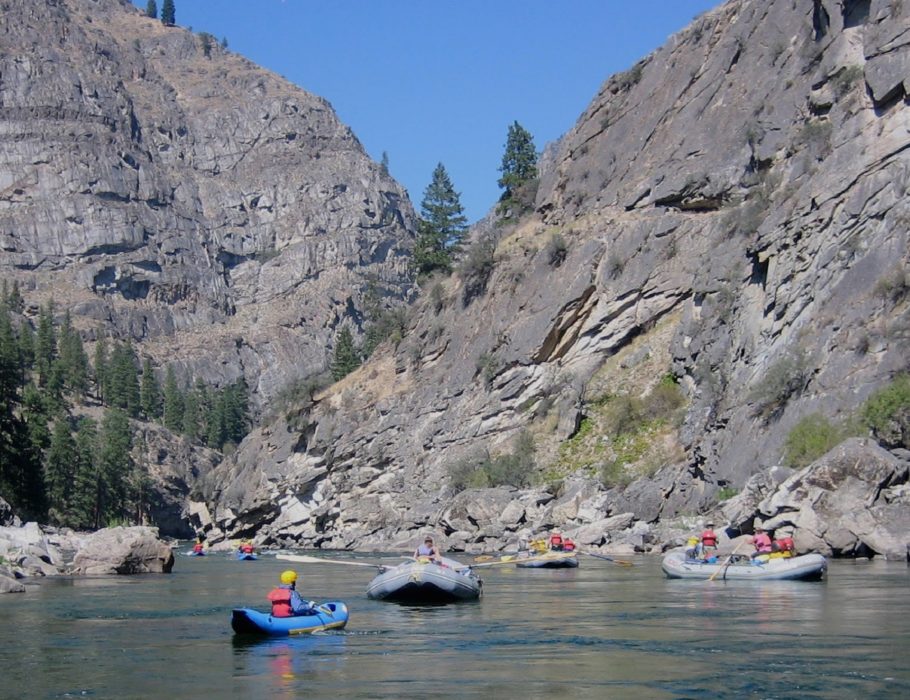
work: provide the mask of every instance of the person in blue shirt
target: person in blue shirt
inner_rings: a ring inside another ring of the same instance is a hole
[[[281,584],[267,595],[272,604],[272,617],[287,617],[301,615],[313,614],[317,604],[313,601],[304,601],[296,590],[297,575],[295,571],[287,570],[282,573],[280,577]]]
[[[434,544],[432,536],[427,535],[423,544],[419,545],[416,549],[414,554],[414,558],[419,559],[424,558],[428,558],[433,561],[440,561],[440,555],[438,550]]]

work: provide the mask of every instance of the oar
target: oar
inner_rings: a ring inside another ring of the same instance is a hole
[[[580,553],[593,557],[609,561],[618,565],[629,567],[635,566],[632,562],[618,560],[608,556],[596,553],[585,551],[580,551]]]
[[[708,582],[713,581],[716,577],[721,571],[726,571],[732,561],[733,557],[745,541],[746,540],[741,540],[737,545],[733,551],[727,558],[726,562],[720,567],[709,577]]]
[[[294,555],[278,554],[275,559],[304,563],[314,563],[327,564],[325,563],[344,565],[366,567],[382,569],[388,568],[387,565],[330,559],[320,558],[303,555]]]
[[[499,560],[495,561],[470,565],[464,565],[456,568],[459,570],[471,568],[472,569],[492,566],[530,562],[555,559],[554,557],[545,555],[541,556],[523,558],[513,555],[506,555]]]

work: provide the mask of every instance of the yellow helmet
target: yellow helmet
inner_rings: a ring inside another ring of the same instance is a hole
[[[287,570],[282,573],[280,577],[281,583],[287,585],[295,583],[297,579],[297,575],[295,571],[291,570]]]

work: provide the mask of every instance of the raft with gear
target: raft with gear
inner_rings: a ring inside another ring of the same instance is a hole
[[[442,558],[438,561],[421,558],[416,561],[408,562],[383,570],[368,584],[367,596],[372,599],[421,604],[426,603],[443,603],[478,599],[482,594],[483,586],[482,581],[470,568],[450,559]]]
[[[309,614],[284,617],[278,617],[249,608],[239,608],[232,611],[231,627],[236,634],[250,634],[274,636],[286,636],[312,633],[344,628],[348,621],[349,613],[346,604],[340,601],[331,601],[319,605]]]
[[[577,568],[579,564],[577,553],[573,551],[571,552],[549,551],[543,554],[538,554],[519,556],[515,561],[515,565],[520,568],[545,568],[549,569],[558,568]],[[527,558],[527,562],[522,560]]]
[[[827,559],[820,554],[812,553],[793,557],[777,556],[762,556],[754,559],[747,555],[739,555],[712,557],[714,561],[689,558],[684,551],[676,550],[668,553],[662,560],[662,569],[669,578],[711,580],[750,580],[759,581],[782,580],[822,580],[827,572]]]

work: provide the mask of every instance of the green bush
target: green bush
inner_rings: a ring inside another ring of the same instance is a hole
[[[788,465],[798,469],[808,465],[829,451],[844,439],[844,433],[841,428],[831,423],[827,418],[820,414],[814,413],[803,418],[791,429],[785,441],[784,458]]]
[[[739,493],[737,489],[729,486],[724,486],[718,490],[717,494],[717,498],[718,502],[722,502],[734,497]]]
[[[790,399],[802,393],[808,383],[810,376],[807,360],[804,352],[789,353],[769,368],[768,372],[758,382],[748,394],[748,401],[755,404],[753,413],[767,422],[779,418]]]
[[[484,237],[473,244],[468,251],[459,269],[463,282],[463,305],[468,306],[473,299],[484,294],[488,282],[494,268],[495,243],[491,237]]]
[[[559,233],[554,233],[547,242],[544,252],[547,262],[552,267],[559,267],[565,259],[567,254],[567,244],[563,236]]]
[[[872,394],[862,407],[861,414],[863,421],[872,431],[877,440],[886,445],[910,448],[910,374],[902,373],[894,378],[890,384]]]
[[[488,451],[483,450],[472,453],[450,464],[447,469],[452,487],[457,492],[470,488],[484,488],[502,485],[509,485],[521,488],[529,486],[535,467],[535,447],[532,435],[526,431],[522,431],[516,438],[510,452],[491,457]]]

